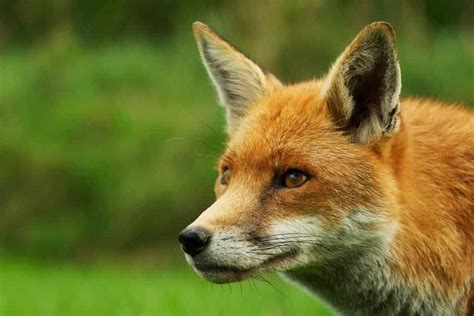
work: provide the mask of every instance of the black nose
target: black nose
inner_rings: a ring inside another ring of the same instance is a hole
[[[202,228],[197,227],[195,228],[188,228],[183,230],[179,235],[179,240],[182,246],[183,251],[192,256],[196,255],[203,251],[207,246],[209,242],[210,238],[210,233]]]

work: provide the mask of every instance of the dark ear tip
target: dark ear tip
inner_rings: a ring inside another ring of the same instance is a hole
[[[358,43],[363,42],[368,39],[377,38],[383,41],[387,41],[390,45],[395,56],[397,58],[398,51],[397,47],[395,31],[390,23],[382,21],[377,21],[379,22],[374,22],[366,26],[358,35],[354,41],[354,43]]]
[[[372,23],[366,26],[366,28],[377,29],[384,29],[390,32],[394,33],[394,31],[393,26],[389,23],[385,21],[375,21],[377,22],[372,22]]]
[[[383,21],[377,21],[379,22],[374,22],[366,26],[361,33],[369,33],[380,32],[386,36],[388,37],[394,47],[396,47],[396,37],[395,32],[393,27],[390,23]]]

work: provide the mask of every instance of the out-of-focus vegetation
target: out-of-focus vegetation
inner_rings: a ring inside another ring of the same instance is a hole
[[[341,1],[319,0],[269,1],[169,0],[71,1],[2,0],[0,4],[0,254],[4,259],[0,260],[0,315],[278,315],[324,315],[329,312],[305,295],[271,278],[271,282],[284,293],[284,297],[267,284],[244,283],[242,293],[239,286],[214,286],[199,279],[182,260],[176,234],[213,201],[214,164],[225,142],[223,112],[198,56],[191,30],[192,21],[199,20],[207,23],[284,81],[290,83],[325,74],[331,63],[363,26],[376,20],[386,20],[393,24],[397,32],[403,81],[403,95],[428,96],[446,101],[474,103],[473,83],[474,58],[473,1]],[[105,265],[79,266],[75,262],[108,260]],[[123,268],[124,258],[127,263],[138,263],[139,269]],[[72,263],[55,263],[58,258]]]
[[[99,1],[55,1],[5,0],[0,3],[0,246],[4,253],[45,258],[79,258],[92,255],[127,253],[134,250],[172,248],[175,253],[179,251],[176,240],[177,232],[198,215],[213,199],[213,166],[225,140],[222,109],[216,106],[216,97],[198,57],[191,31],[192,21],[200,20],[209,24],[285,82],[293,82],[324,74],[331,63],[363,26],[375,20],[387,20],[393,24],[397,32],[403,80],[403,95],[428,96],[446,101],[474,103],[472,1],[303,1]]]
[[[141,42],[128,42],[92,49],[62,43],[60,38],[46,46],[25,51],[8,52],[0,58],[1,79],[0,172],[1,208],[0,234],[3,246],[10,250],[34,255],[63,256],[75,255],[95,249],[124,250],[135,247],[160,246],[170,237],[175,241],[177,232],[185,219],[190,220],[197,210],[203,209],[212,197],[213,158],[223,138],[219,111],[204,111],[215,101],[197,59],[192,58],[193,42],[185,43],[186,48],[175,42],[160,48]]]

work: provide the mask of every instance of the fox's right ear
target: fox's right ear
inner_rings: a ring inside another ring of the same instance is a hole
[[[201,57],[210,76],[218,92],[219,98],[227,113],[227,129],[230,134],[236,129],[239,119],[245,115],[248,106],[257,99],[276,87],[282,86],[280,82],[270,74],[264,73],[261,68],[230,44],[214,32],[206,25],[196,21],[193,25],[193,30]]]

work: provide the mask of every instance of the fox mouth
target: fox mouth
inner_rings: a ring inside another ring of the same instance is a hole
[[[256,266],[252,267],[240,267],[237,265],[219,264],[207,262],[199,263],[201,262],[194,262],[193,266],[197,273],[199,274],[207,280],[216,283],[227,283],[236,282],[259,274],[265,272],[270,272],[278,270],[278,265],[284,262],[292,259],[298,255],[296,248],[288,251],[271,257],[264,260]]]
[[[206,273],[237,273],[244,273],[253,270],[252,268],[242,268],[234,266],[222,265],[200,264],[195,264],[194,266],[199,272]]]

